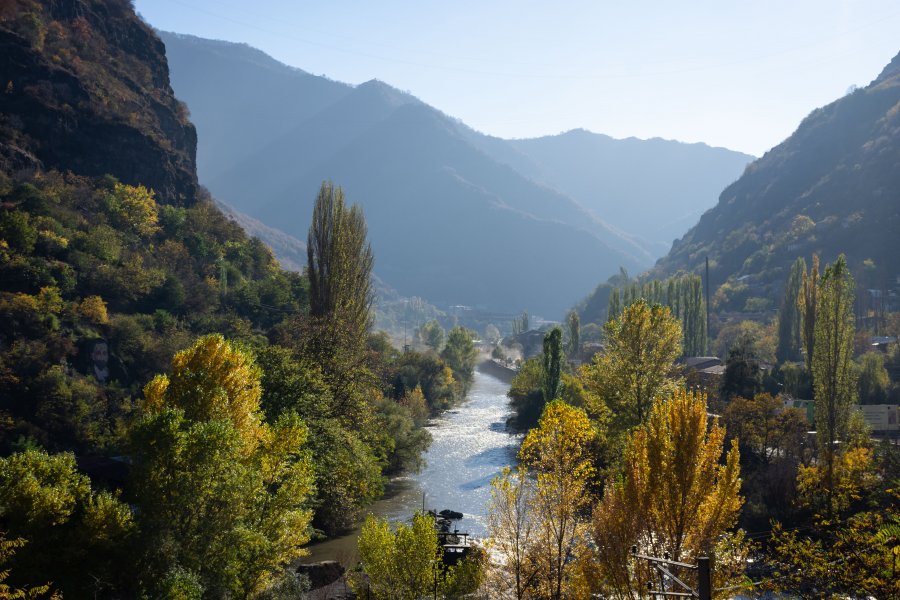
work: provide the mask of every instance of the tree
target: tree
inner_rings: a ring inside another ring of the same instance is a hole
[[[852,359],[853,352],[854,320],[853,311],[854,285],[843,254],[835,262],[826,268],[818,285],[812,368],[818,447],[826,469],[825,486],[828,497],[829,510],[833,512],[835,455],[837,451],[835,444],[846,434],[851,409],[856,397],[856,375]]]
[[[644,422],[654,398],[668,394],[677,387],[678,381],[673,372],[674,362],[681,351],[681,327],[668,308],[658,305],[651,306],[641,299],[625,307],[621,317],[605,324],[607,347],[604,352],[595,356],[592,364],[583,369],[586,389],[604,400],[612,414],[611,429],[619,435]]]
[[[303,554],[302,545],[309,541],[309,526],[312,515],[307,503],[313,491],[313,467],[306,445],[307,428],[294,412],[285,412],[271,425],[264,421],[260,407],[260,375],[250,356],[217,335],[208,335],[173,358],[171,376],[158,376],[145,387],[145,416],[132,430],[134,486],[140,501],[140,523],[144,536],[145,560],[149,570],[143,585],[152,590],[177,568],[197,576],[209,596],[245,596],[261,592],[274,583],[285,563]]]
[[[666,553],[675,561],[691,561],[702,555],[710,556],[715,551],[715,578],[718,585],[733,576],[737,565],[725,550],[741,547],[740,538],[734,539],[724,533],[735,524],[741,506],[739,452],[735,441],[721,465],[725,432],[714,419],[709,425],[706,400],[703,394],[679,390],[666,399],[657,400],[653,405],[648,422],[634,430],[628,437],[621,469],[608,480],[602,501],[594,508],[593,531],[600,577],[599,587],[604,593],[623,598],[643,598],[650,575],[645,568],[631,568],[628,559],[633,545],[643,554],[662,556]]]
[[[445,333],[437,320],[431,320],[421,326],[418,332],[418,336],[421,341],[435,352],[440,352],[442,346],[444,341]]]
[[[736,397],[752,398],[762,389],[761,372],[758,359],[753,349],[753,341],[748,335],[742,335],[734,346],[729,351],[725,366],[721,387],[722,396],[726,399],[732,399]]]
[[[553,327],[543,338],[543,374],[541,387],[545,403],[549,402],[556,398],[558,394],[561,374],[561,362],[563,357],[562,350],[562,330],[558,327]]]
[[[444,349],[440,355],[461,382],[464,395],[473,380],[475,367],[478,356],[478,352],[474,345],[471,333],[463,327],[457,326],[449,331]]]
[[[558,600],[569,596],[567,587],[572,577],[573,561],[583,549],[586,525],[581,518],[581,513],[588,501],[587,486],[595,475],[590,449],[594,434],[590,421],[584,411],[558,400],[548,403],[537,427],[527,434],[519,453],[523,465],[535,475],[534,512],[536,517],[539,553],[534,560],[540,561],[541,575],[537,584],[539,596]]]
[[[8,560],[15,555],[17,549],[23,547],[27,542],[23,538],[14,539],[7,539],[4,534],[0,534],[0,600],[17,600],[36,599],[49,593],[50,588],[49,584],[33,587],[13,588],[5,582],[10,575],[10,570],[5,568]],[[55,593],[51,598],[56,599],[62,598]]]
[[[505,466],[500,475],[492,480],[491,500],[489,505],[488,524],[490,537],[488,541],[489,547],[503,557],[495,573],[498,580],[495,586],[498,590],[511,590],[517,600],[522,600],[530,596],[536,579],[541,571],[540,562],[537,558],[539,550],[536,517],[533,511],[535,500],[535,488],[526,468],[521,464],[515,472]]]
[[[568,337],[567,341],[566,352],[570,358],[575,359],[579,357],[581,345],[580,338],[580,319],[578,314],[575,310],[568,312],[566,320]]]
[[[310,312],[312,316],[325,318],[350,332],[350,338],[364,341],[371,322],[370,311],[373,299],[371,276],[374,258],[370,245],[367,240],[367,227],[361,208],[355,204],[351,208],[346,207],[342,189],[329,182],[322,182],[315,204],[307,242],[307,273],[310,285]]]
[[[10,560],[10,584],[15,585],[49,580],[54,588],[71,597],[91,597],[95,595],[128,597],[134,593],[133,584],[125,574],[130,563],[135,527],[132,510],[111,493],[92,490],[90,479],[78,471],[72,453],[49,455],[43,451],[29,450],[0,459],[0,531],[10,535],[13,540],[24,539],[28,541]]]
[[[392,532],[389,521],[369,515],[364,522],[357,542],[362,567],[369,579],[369,591],[374,599],[397,600],[415,600],[429,596],[445,583],[441,581],[442,569],[438,562],[441,558],[434,518],[418,513],[413,518],[411,526],[400,522]],[[353,586],[357,595],[362,597],[365,589],[364,584],[357,582]]]
[[[805,260],[800,256],[794,263],[785,286],[784,294],[778,315],[778,343],[776,351],[776,360],[780,363],[799,360],[801,355],[801,322],[800,299],[801,289],[806,268]]]
[[[863,354],[859,359],[858,395],[861,404],[879,404],[886,403],[891,389],[891,383],[889,373],[885,367],[884,354],[877,351],[873,351]]]
[[[815,347],[815,333],[818,304],[817,299],[819,286],[818,282],[819,276],[819,259],[817,255],[812,256],[812,266],[809,272],[803,272],[799,297],[798,301],[801,315],[801,330],[805,353],[806,368],[812,375],[813,371],[813,362]]]

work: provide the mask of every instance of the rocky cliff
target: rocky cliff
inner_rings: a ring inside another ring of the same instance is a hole
[[[127,0],[55,0],[49,3],[30,0],[8,0],[0,5],[0,169],[7,172],[37,168],[69,171],[88,176],[112,175],[127,184],[141,183],[155,190],[161,202],[183,204],[192,202],[197,190],[195,161],[197,137],[183,106],[176,100],[170,86],[164,46],[149,27],[138,18]]]

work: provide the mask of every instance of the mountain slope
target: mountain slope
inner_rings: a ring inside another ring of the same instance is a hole
[[[305,234],[313,200],[322,180],[330,178],[347,189],[349,200],[363,204],[378,262],[376,268],[385,281],[406,295],[418,295],[455,304],[470,304],[505,312],[517,312],[523,308],[557,316],[576,298],[587,292],[595,278],[608,276],[623,265],[632,270],[649,265],[651,258],[640,245],[612,230],[569,197],[537,183],[480,151],[461,134],[462,125],[409,95],[375,80],[351,89],[303,120],[296,114],[256,138],[270,137],[255,150],[229,164],[221,149],[211,149],[204,159],[205,141],[200,145],[201,165],[208,159],[219,164],[206,170],[219,174],[203,180],[220,200],[263,222],[300,238]],[[243,47],[234,48],[228,56],[238,63],[199,85],[179,87],[181,63],[188,63],[197,45],[205,42],[165,33],[177,93],[187,101],[205,140],[205,113],[240,124],[234,128],[222,127],[216,146],[245,146],[243,138],[247,117],[234,102],[223,106],[220,100],[231,87],[247,88],[242,79],[224,75],[255,69],[260,57]],[[547,258],[534,264],[544,264],[556,289],[545,287],[531,297],[534,268],[527,260],[514,260],[516,250],[528,253],[538,247]],[[501,265],[485,266],[499,247],[511,258]],[[218,60],[225,55],[222,42],[208,42]],[[416,247],[407,243],[421,232],[430,232]],[[294,71],[266,67],[266,72],[293,76]],[[297,104],[304,104],[304,90],[296,88]],[[551,266],[578,263],[578,268]],[[515,282],[502,288],[498,282]]]
[[[142,183],[154,189],[159,199],[166,202],[187,202],[196,194],[197,180],[195,171],[196,131],[172,93],[164,46],[148,27],[134,17],[130,3],[64,0],[31,7],[23,0],[7,0],[0,11],[0,71],[4,89],[0,96],[0,167],[7,171],[35,168],[57,169],[92,176],[111,174],[126,183]]]
[[[634,269],[638,262],[609,248],[587,229],[580,229],[533,213],[557,204],[572,204],[568,198],[537,186],[510,169],[478,153],[457,135],[453,122],[423,104],[407,104],[290,184],[279,200],[263,208],[259,216],[263,222],[278,222],[287,232],[300,236],[308,227],[309,207],[324,174],[342,184],[349,198],[363,203],[376,260],[376,271],[403,295],[419,294],[438,304],[470,304],[496,311],[511,312],[523,306],[547,314],[560,314],[567,299],[585,295],[595,278],[606,276],[612,265],[623,264]]]
[[[775,295],[793,259],[818,253],[824,262],[833,260],[841,251],[847,254],[851,268],[857,270],[868,259],[867,280],[872,286],[892,282],[900,271],[900,152],[900,58],[899,54],[871,84],[811,113],[791,136],[749,166],[743,176],[723,191],[716,206],[704,214],[697,225],[675,243],[671,252],[659,261],[653,272],[663,274],[683,270],[697,270],[708,254],[711,265],[711,280],[720,283],[744,275],[766,295]]]
[[[510,141],[510,145],[526,156],[538,166],[537,177],[545,183],[567,194],[613,226],[641,237],[654,246],[658,255],[668,251],[672,241],[680,236],[704,211],[713,206],[720,191],[736,179],[753,156],[700,144],[688,144],[660,139],[640,140],[633,138],[619,140],[582,130],[574,130],[556,136]]]

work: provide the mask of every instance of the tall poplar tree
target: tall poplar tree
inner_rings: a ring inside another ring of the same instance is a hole
[[[801,315],[801,331],[805,353],[806,369],[812,374],[812,369],[814,353],[815,326],[817,313],[817,302],[819,271],[819,260],[817,255],[813,255],[811,270],[807,273],[803,272],[800,294],[798,301]]]
[[[308,274],[310,285],[310,312],[315,317],[322,317],[339,325],[347,331],[351,339],[365,340],[371,321],[370,311],[374,296],[371,280],[371,274],[374,262],[371,246],[367,240],[367,226],[360,205],[346,206],[343,191],[331,182],[323,182],[315,203],[307,242]]]
[[[543,365],[542,388],[545,403],[548,403],[555,399],[558,393],[561,375],[562,347],[562,333],[560,327],[554,327],[544,336],[543,343]]]
[[[829,511],[833,514],[834,494],[834,469],[836,450],[835,444],[845,436],[850,417],[851,407],[856,398],[856,372],[852,361],[855,325],[853,312],[854,286],[844,255],[840,255],[837,260],[826,268],[818,284],[813,357],[812,367],[818,447],[825,469],[825,481]]]
[[[776,352],[776,358],[779,363],[800,359],[801,339],[801,320],[800,299],[803,276],[806,270],[806,264],[803,258],[799,257],[794,263],[785,286],[784,296],[778,313],[778,342]]]

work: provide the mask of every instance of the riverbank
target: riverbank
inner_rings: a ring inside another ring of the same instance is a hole
[[[478,369],[486,373],[488,373],[498,378],[507,383],[510,383],[517,372],[516,370],[499,361],[491,358],[487,358],[478,365]]]
[[[392,479],[387,485],[385,495],[371,506],[367,512],[394,522],[409,520],[414,512],[422,509],[424,492],[426,509],[438,510],[449,509],[463,513],[463,519],[453,525],[478,537],[487,534],[487,506],[490,499],[490,482],[503,467],[513,463],[521,438],[507,433],[505,424],[509,414],[507,394],[509,387],[508,379],[497,374],[482,362],[476,371],[472,386],[465,401],[430,421],[428,427],[433,439],[425,457],[426,466],[419,472]],[[359,528],[345,535],[309,545],[310,554],[303,562],[336,560],[349,567],[358,561],[356,546]]]

